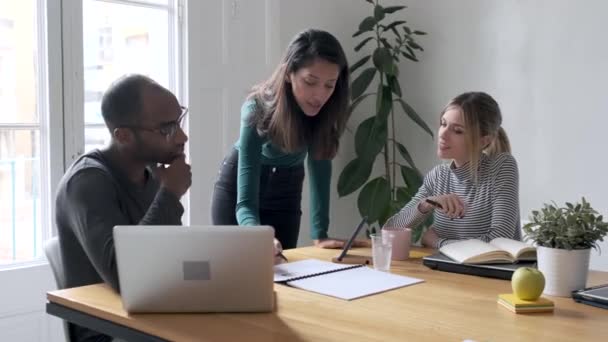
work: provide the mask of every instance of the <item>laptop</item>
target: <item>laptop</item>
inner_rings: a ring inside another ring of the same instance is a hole
[[[241,226],[116,226],[113,231],[120,288],[123,305],[128,313],[163,312],[267,312],[272,311],[274,304],[273,279],[273,267],[274,263],[273,248],[274,230],[268,226],[247,227]]]
[[[536,261],[521,261],[517,263],[509,264],[461,264],[440,253],[437,253],[430,256],[423,257],[423,264],[431,269],[448,272],[472,275],[509,280],[511,280],[512,275],[515,270],[520,267],[532,267],[536,268]]]

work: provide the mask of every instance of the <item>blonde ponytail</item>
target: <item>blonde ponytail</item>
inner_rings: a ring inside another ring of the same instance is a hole
[[[505,130],[501,127],[499,127],[496,136],[490,144],[484,151],[487,155],[492,156],[500,153],[507,152],[511,153],[511,149],[509,140]]]

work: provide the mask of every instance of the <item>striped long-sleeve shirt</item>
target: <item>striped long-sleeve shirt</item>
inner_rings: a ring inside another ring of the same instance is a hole
[[[493,239],[499,237],[521,240],[519,205],[519,179],[517,163],[512,155],[508,153],[501,153],[494,156],[488,156],[482,153],[479,164],[477,183],[474,182],[468,163],[456,169],[454,163],[438,165],[425,176],[423,184],[409,203],[395,215],[386,222],[385,226],[392,227],[415,227],[422,223],[432,212],[434,216],[434,228],[439,238],[436,248],[459,240],[472,239],[478,239],[488,242]],[[418,203],[425,198],[452,193],[458,195],[465,204],[465,217],[451,219],[437,209],[424,214],[418,210]]]

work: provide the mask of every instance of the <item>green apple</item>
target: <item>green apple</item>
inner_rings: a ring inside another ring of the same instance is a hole
[[[529,267],[520,267],[512,274],[511,284],[514,293],[519,299],[533,301],[540,297],[545,286],[545,279],[543,274],[538,269]]]

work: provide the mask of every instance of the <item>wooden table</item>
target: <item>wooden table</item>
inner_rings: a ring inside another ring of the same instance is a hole
[[[423,283],[351,301],[346,301],[276,284],[277,312],[254,314],[147,314],[129,315],[122,308],[119,296],[103,284],[48,292],[47,313],[133,341],[170,340],[175,341],[405,341],[461,341],[465,339],[480,341],[591,341],[604,340],[608,334],[608,310],[576,303],[570,298],[547,297],[554,301],[556,307],[554,313],[528,314],[513,314],[496,303],[497,294],[512,292],[508,281],[434,271],[422,265],[420,258],[392,263],[391,272],[424,279]],[[329,260],[339,251],[305,247],[284,252],[290,261],[311,258]],[[608,272],[590,271],[589,286],[608,282]],[[356,249],[353,254],[369,255],[369,249]],[[425,250],[416,250],[417,256]]]

